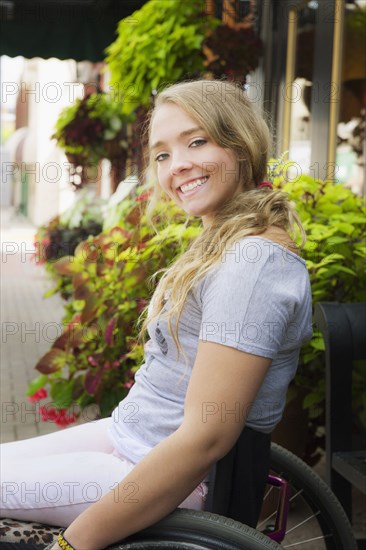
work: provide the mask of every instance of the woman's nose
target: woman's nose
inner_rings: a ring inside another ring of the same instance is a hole
[[[187,156],[183,153],[176,153],[172,155],[171,160],[170,171],[172,175],[174,175],[179,173],[192,167],[192,163]]]

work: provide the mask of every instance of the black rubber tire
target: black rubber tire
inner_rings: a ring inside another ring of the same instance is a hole
[[[302,490],[301,496],[313,512],[319,512],[317,520],[322,531],[326,538],[324,543],[327,550],[357,550],[357,544],[353,534],[351,525],[340,503],[327,484],[305,463],[295,455],[277,444],[271,443],[271,469],[281,477],[288,480],[292,486],[297,490]],[[303,546],[300,544],[294,548],[301,550]],[[304,548],[309,549],[309,544],[304,544]],[[285,540],[282,546],[286,546]]]
[[[286,547],[286,539],[281,547],[265,535],[251,528],[233,520],[214,514],[183,509],[178,509],[166,518],[149,528],[127,539],[121,544],[111,546],[115,550],[161,550],[166,549],[179,550],[268,550]],[[297,456],[276,444],[271,443],[271,469],[281,477],[288,480],[293,490],[301,492],[301,497],[315,514],[320,529],[324,536],[324,547],[328,550],[357,550],[357,544],[353,534],[351,525],[341,505],[326,483],[307,465]],[[300,541],[291,547],[297,550],[313,548],[308,542],[303,546]]]
[[[109,550],[158,550],[162,549],[181,550],[281,550],[280,546],[258,531],[231,519],[207,512],[184,509],[177,510],[156,524],[128,538],[120,544],[112,545]]]

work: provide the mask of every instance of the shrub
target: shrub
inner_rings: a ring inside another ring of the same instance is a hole
[[[64,332],[54,343],[51,350],[42,357],[35,368],[42,374],[32,382],[27,395],[32,396],[47,384],[50,388],[50,396],[57,410],[77,406],[76,415],[93,403],[99,406],[101,416],[106,416],[127,393],[133,382],[133,377],[143,358],[143,350],[136,342],[136,321],[151,294],[148,278],[175,258],[198,232],[198,227],[186,227],[184,214],[172,205],[165,205],[165,216],[174,222],[163,228],[159,215],[153,220],[161,232],[157,236],[142,218],[140,223],[143,202],[139,198],[128,201],[129,211],[124,220],[124,227],[116,227],[95,237],[91,237],[77,246],[74,255],[61,258],[53,264],[53,269],[69,286],[72,291],[71,299],[65,307],[66,311]]]
[[[57,283],[56,287],[45,294],[49,296],[59,291],[63,298],[69,298],[71,291],[69,278],[60,278],[54,270],[54,265],[56,261],[62,257],[73,255],[77,245],[84,241],[91,235],[97,235],[102,231],[103,217],[103,208],[105,201],[96,197],[91,193],[86,190],[79,190],[77,196],[77,198],[73,206],[62,214],[51,219],[49,223],[39,227],[35,236],[35,262],[38,264],[45,264],[46,269],[50,275]]]
[[[281,174],[277,179],[277,185],[289,194],[294,201],[307,233],[307,241],[302,254],[306,261],[310,276],[313,305],[318,301],[341,302],[358,302],[366,300],[365,276],[366,238],[365,224],[366,214],[365,201],[340,184],[335,185],[330,181],[319,181],[305,175],[286,184]],[[322,432],[317,429],[324,424],[325,394],[325,373],[324,342],[320,333],[314,325],[313,339],[301,350],[298,372],[289,393],[289,398],[295,397],[299,392],[304,396],[303,405],[309,414],[308,457],[316,450],[317,446],[323,446]],[[353,370],[353,405],[355,421],[362,431],[366,426],[366,365],[359,362]]]

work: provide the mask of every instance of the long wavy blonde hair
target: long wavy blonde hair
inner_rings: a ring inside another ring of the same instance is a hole
[[[139,323],[145,316],[138,337],[139,342],[145,342],[144,337],[149,323],[160,316],[168,319],[169,330],[178,350],[178,360],[181,351],[187,364],[187,358],[179,341],[178,330],[179,320],[189,292],[221,259],[223,252],[235,242],[251,235],[259,235],[272,226],[280,227],[294,237],[300,233],[304,242],[305,234],[296,211],[285,193],[265,187],[256,188],[266,178],[268,158],[271,142],[269,129],[263,118],[246,97],[242,87],[225,81],[204,80],[175,84],[165,89],[157,96],[154,108],[151,113],[148,134],[150,139],[151,128],[155,113],[163,104],[172,103],[181,108],[198,123],[218,145],[234,152],[238,162],[238,174],[242,183],[242,191],[223,204],[215,214],[213,222],[202,230],[189,247],[172,265],[159,271],[163,274],[156,288],[150,312],[146,317],[147,306],[140,316]],[[157,180],[155,163],[150,155],[149,164],[149,178],[153,183],[153,190],[146,212],[149,220],[163,194]],[[167,293],[171,302],[169,310],[162,311]],[[172,316],[175,316],[175,326],[173,331],[172,324]]]

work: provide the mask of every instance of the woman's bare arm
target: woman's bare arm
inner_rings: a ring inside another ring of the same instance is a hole
[[[140,530],[158,521],[174,510],[196,487],[205,477],[215,463],[230,450],[239,436],[245,424],[246,417],[272,360],[242,352],[220,344],[199,341],[198,350],[186,398],[184,422],[177,431],[154,448],[117,487],[81,514],[66,530],[65,537],[77,550],[99,550]]]

